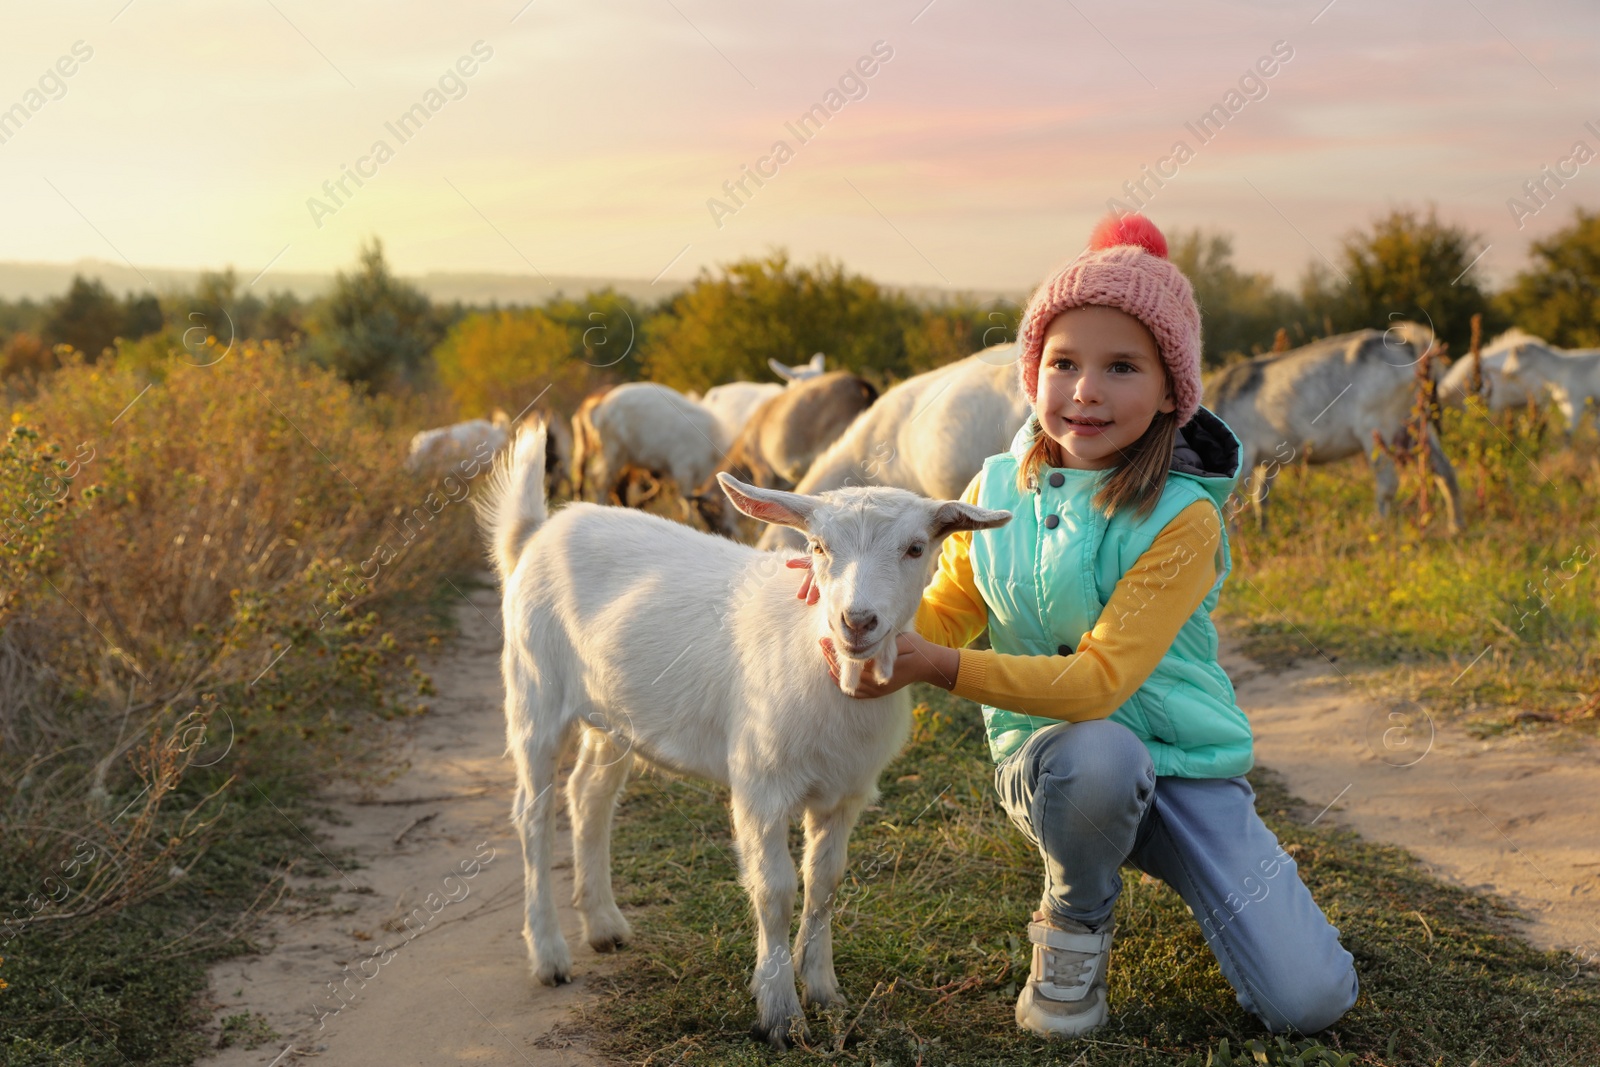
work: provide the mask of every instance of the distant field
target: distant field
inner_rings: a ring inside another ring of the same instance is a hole
[[[1232,539],[1235,567],[1218,605],[1218,617],[1242,634],[1246,652],[1266,662],[1335,656],[1341,669],[1377,689],[1404,696],[1483,734],[1553,725],[1594,733],[1600,723],[1600,595],[1594,563],[1600,562],[1600,443],[1591,424],[1569,449],[1561,443],[1559,414],[1521,410],[1492,418],[1480,411],[1444,411],[1442,438],[1461,485],[1465,530],[1456,538],[1445,537],[1437,495],[1429,524],[1418,524],[1421,482],[1414,469],[1403,470],[1401,495],[1387,523],[1375,518],[1372,477],[1361,461],[1284,469],[1273,487],[1267,532],[1257,531],[1248,510],[1241,512],[1242,529]]]

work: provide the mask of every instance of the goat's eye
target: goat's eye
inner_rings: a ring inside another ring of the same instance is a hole
[[[926,547],[920,543],[913,543],[907,550],[906,556],[914,559],[921,558]]]
[[[810,546],[812,553],[820,555],[825,555],[826,553],[824,548],[819,542],[813,542]]]

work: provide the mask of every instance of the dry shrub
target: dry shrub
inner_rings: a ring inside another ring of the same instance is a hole
[[[126,906],[180,876],[230,792],[301,788],[332,770],[375,773],[383,766],[371,724],[423,709],[398,697],[399,682],[425,694],[431,685],[406,652],[425,638],[427,612],[415,609],[436,592],[445,575],[469,569],[479,558],[464,498],[476,483],[454,474],[455,491],[409,476],[402,467],[409,430],[394,402],[371,399],[269,343],[210,349],[217,362],[202,366],[128,358],[88,365],[73,352],[9,418],[17,428],[3,462],[27,476],[0,492],[14,549],[0,554],[0,798],[10,867],[54,872],[71,862],[75,845],[116,861],[64,889],[27,923]],[[382,614],[401,607],[399,625],[386,631]]]

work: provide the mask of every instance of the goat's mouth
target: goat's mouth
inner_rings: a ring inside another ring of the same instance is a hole
[[[857,641],[834,634],[834,640],[836,647],[850,657],[862,659],[870,658],[871,653],[877,649],[882,643],[881,637],[865,641]]]

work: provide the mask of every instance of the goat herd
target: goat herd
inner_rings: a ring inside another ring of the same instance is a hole
[[[883,676],[892,669],[896,635],[910,625],[946,535],[1003,525],[1011,516],[958,501],[987,456],[1004,451],[1030,410],[1018,387],[1012,345],[999,345],[900,383],[883,394],[849,372],[825,372],[820,355],[801,367],[772,366],[788,384],[732,383],[693,397],[649,382],[622,384],[587,399],[568,425],[548,412],[535,412],[515,432],[503,416],[419,433],[409,462],[418,472],[483,447],[507,453],[474,501],[503,590],[507,741],[518,774],[512,817],[523,842],[526,938],[534,977],[549,985],[569,980],[573,963],[554,906],[551,861],[558,765],[575,744],[578,756],[565,788],[574,842],[575,904],[591,949],[609,952],[631,936],[610,887],[610,831],[615,801],[634,759],[728,787],[741,881],[753,904],[758,934],[752,990],[758,1006],[754,1033],[779,1048],[804,1027],[802,1003],[825,1006],[842,1002],[832,960],[831,911],[854,821],[876,794],[877,777],[909,736],[909,690],[862,701],[849,695],[869,659]],[[1405,322],[1384,331],[1364,330],[1231,365],[1206,381],[1206,404],[1238,434],[1258,507],[1277,465],[1301,457],[1320,464],[1360,453],[1373,456],[1380,511],[1388,508],[1397,484],[1392,458],[1369,441],[1395,441],[1410,417],[1417,363],[1433,370],[1431,330]],[[1564,353],[1514,330],[1489,346],[1480,359],[1492,409],[1546,392],[1572,423],[1600,392],[1600,352]],[[590,491],[613,504],[636,505],[657,494],[665,476],[679,485],[681,517],[700,521],[711,533],[639,509],[586,502]],[[805,819],[804,903],[792,951],[788,940],[797,881],[786,832],[798,815]],[[789,551],[809,548],[820,600],[815,608],[795,597],[798,578],[782,566]],[[1459,360],[1439,382],[1443,402],[1460,404],[1471,384],[1469,360]],[[1433,465],[1457,522],[1454,473],[1434,440]],[[830,635],[844,667],[834,683],[816,642]],[[753,546],[740,539],[739,514],[768,525]],[[565,480],[575,502],[550,513],[547,498]]]
[[[799,367],[768,361],[787,384],[736,382],[685,395],[660,384],[636,381],[589,395],[568,422],[546,408],[533,410],[520,423],[547,425],[547,469],[551,494],[639,507],[661,495],[664,477],[678,485],[680,516],[718,534],[739,538],[741,524],[712,477],[723,470],[760,487],[815,493],[852,484],[894,486],[937,497],[958,497],[987,456],[1004,450],[1029,410],[1015,388],[1012,345],[1000,345],[898,384],[880,398],[871,383],[847,372],[826,372],[821,353]],[[1428,327],[1403,321],[1385,331],[1365,330],[1319,340],[1301,348],[1236,362],[1206,378],[1204,403],[1233,429],[1243,444],[1240,489],[1260,512],[1278,468],[1300,459],[1320,464],[1365,454],[1372,460],[1378,512],[1386,515],[1399,485],[1393,461],[1374,441],[1396,442],[1410,417],[1415,366],[1434,346]],[[1561,412],[1571,436],[1591,399],[1600,403],[1600,349],[1562,350],[1514,328],[1484,347],[1480,363],[1489,410],[1496,413],[1541,397]],[[499,453],[517,428],[498,410],[494,417],[416,433],[407,466],[418,474],[438,470],[472,453]],[[1442,373],[1430,363],[1440,402],[1459,407],[1472,387],[1473,361],[1463,357]],[[1430,460],[1445,493],[1451,526],[1458,526],[1456,482],[1448,457],[1430,430]],[[760,548],[800,547],[802,539],[772,527],[756,542]]]

